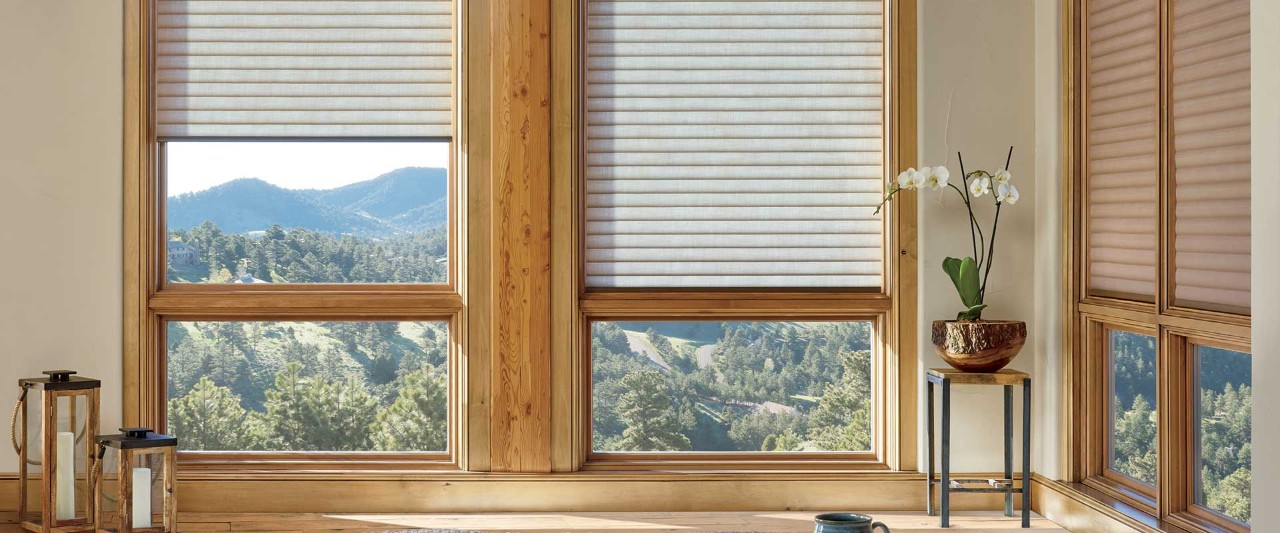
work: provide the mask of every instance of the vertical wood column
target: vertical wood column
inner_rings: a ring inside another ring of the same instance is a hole
[[[490,4],[490,99],[492,206],[490,360],[490,470],[512,472],[549,472],[551,468],[550,407],[550,186],[551,178],[550,135],[551,120],[550,91],[550,0],[496,0]]]

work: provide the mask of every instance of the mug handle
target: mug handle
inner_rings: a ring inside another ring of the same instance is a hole
[[[877,528],[881,528],[885,533],[890,533],[890,529],[886,525],[881,522],[873,522],[872,527],[873,530]]]

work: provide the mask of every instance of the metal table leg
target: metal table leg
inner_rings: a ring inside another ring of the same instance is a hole
[[[1023,379],[1023,428],[1022,487],[1022,528],[1030,528],[1030,495],[1031,487],[1030,482],[1031,460],[1030,432],[1031,422],[1031,379]]]
[[[941,528],[949,528],[950,494],[950,438],[951,434],[950,427],[950,412],[951,404],[950,391],[951,383],[949,379],[944,379],[942,383],[941,458],[941,482],[940,486]]]
[[[1003,386],[1004,400],[1004,478],[1012,484],[1012,452],[1013,451],[1012,402],[1013,387],[1008,385]],[[1005,494],[1005,516],[1009,517],[1013,517],[1013,495],[1010,491]]]
[[[934,446],[934,385],[932,381],[926,379],[927,389],[927,427],[926,431],[927,435],[927,473],[926,488],[927,516],[935,516],[935,512],[932,489],[935,471]]]

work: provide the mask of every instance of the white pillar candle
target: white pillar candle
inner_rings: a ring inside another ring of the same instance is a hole
[[[134,467],[132,471],[132,528],[152,528],[151,493],[151,468]]]
[[[55,476],[56,490],[56,518],[60,520],[75,519],[75,491],[74,487],[75,479],[75,437],[73,432],[58,432],[57,435]]]

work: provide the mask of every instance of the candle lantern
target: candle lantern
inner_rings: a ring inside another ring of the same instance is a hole
[[[177,508],[175,495],[177,439],[173,436],[158,434],[146,428],[121,428],[122,434],[101,436],[97,440],[99,447],[95,488],[98,531],[116,533],[173,533],[176,529]],[[116,472],[116,490],[111,491],[104,486],[107,470]],[[115,509],[106,509],[113,501]],[[107,516],[109,510],[114,518]]]
[[[93,530],[95,513],[90,475],[94,454],[94,443],[99,427],[100,381],[75,375],[74,370],[43,371],[46,377],[19,379],[21,393],[15,415],[20,423],[17,435],[13,435],[19,458],[18,519],[24,529],[44,533],[55,531],[62,533]],[[29,394],[34,389],[39,395]]]

